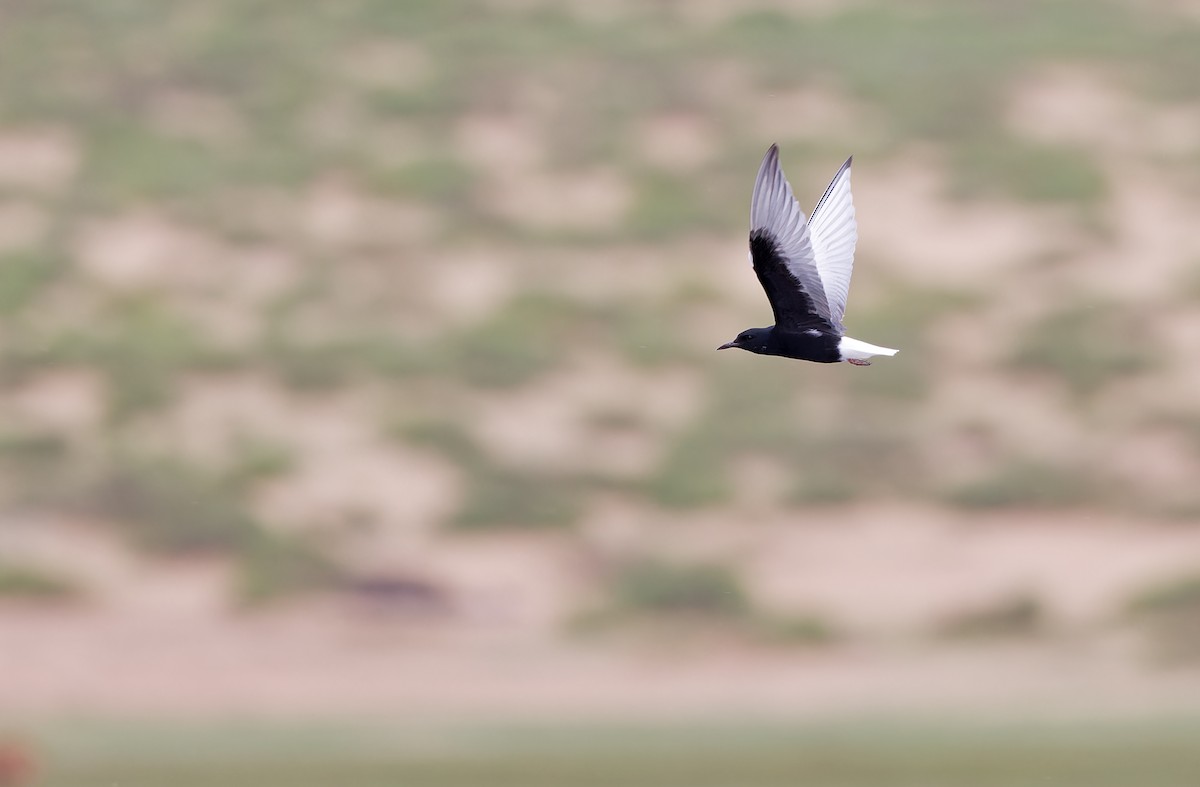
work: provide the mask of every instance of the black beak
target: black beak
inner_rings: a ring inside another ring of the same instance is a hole
[[[716,350],[721,350],[735,347],[739,346],[733,341],[721,345]]]

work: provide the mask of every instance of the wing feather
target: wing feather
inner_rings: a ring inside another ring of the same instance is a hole
[[[813,211],[809,226],[809,234],[817,271],[826,297],[831,322],[840,328],[844,317],[853,267],[857,238],[857,225],[851,190],[851,172],[852,156],[844,162]]]
[[[777,326],[784,329],[800,329],[821,325],[840,329],[840,322],[833,319],[820,273],[808,223],[779,164],[778,145],[772,145],[764,156],[757,175],[752,195],[750,221],[750,243],[752,264],[774,310]]]

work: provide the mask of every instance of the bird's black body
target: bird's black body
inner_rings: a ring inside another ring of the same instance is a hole
[[[836,363],[843,360],[838,347],[841,335],[829,322],[817,315],[812,300],[802,289],[798,288],[788,271],[775,239],[765,232],[757,231],[750,234],[749,244],[754,269],[773,309],[777,325],[744,331],[733,341],[724,346],[742,349],[759,354],[779,356],[821,363]]]
[[[821,363],[836,363],[843,360],[839,348],[840,335],[814,327],[800,332],[782,330],[777,325],[763,328],[748,329],[727,345],[759,354],[778,356]]]

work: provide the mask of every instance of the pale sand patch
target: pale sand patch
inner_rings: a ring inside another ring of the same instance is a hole
[[[1162,357],[1168,360],[1181,359],[1191,359],[1200,357],[1200,309],[1193,307],[1164,308],[1156,314],[1159,318],[1158,333],[1163,343],[1159,351]],[[1175,371],[1190,374],[1200,386],[1200,373],[1195,364],[1188,363],[1172,364]],[[1189,386],[1184,390],[1188,393],[1187,400],[1194,402],[1200,392],[1200,388]],[[1172,389],[1172,385],[1160,383],[1164,389]]]
[[[330,447],[328,451],[310,452],[300,457],[297,468],[282,478],[270,482],[255,496],[254,507],[264,520],[283,529],[305,529],[334,531],[348,527],[366,528],[355,535],[368,540],[377,551],[384,548],[407,550],[425,543],[454,511],[460,494],[457,471],[442,459],[374,440]]]
[[[1116,237],[1097,245],[1089,255],[1086,266],[1081,265],[1075,270],[1078,286],[1089,286],[1093,291],[1118,300],[1141,300],[1150,302],[1170,298],[1177,293],[1179,281],[1193,270],[1200,255],[1200,236],[1194,231],[1194,219],[1200,207],[1156,172],[1134,164],[1114,166],[1110,212]]]
[[[122,593],[131,583],[136,585],[141,564],[130,549],[101,522],[83,521],[67,516],[48,514],[12,513],[0,522],[0,555],[16,564],[40,568],[68,578],[80,586],[86,594],[88,603],[106,604],[110,598]]]
[[[12,187],[38,191],[60,189],[77,175],[82,157],[81,148],[73,133],[63,128],[48,128],[12,129],[0,131],[0,187]]]
[[[627,178],[611,168],[595,167],[588,170],[569,173],[526,172],[520,175],[500,178],[485,186],[483,204],[503,218],[530,229],[545,231],[560,230],[613,230],[619,227],[633,202],[633,190]]]
[[[336,451],[373,441],[376,431],[373,427],[382,399],[378,391],[365,386],[341,393],[322,396],[295,396],[266,374],[196,375],[190,378],[172,407],[160,415],[146,439],[155,436],[187,455],[200,461],[220,464],[233,457],[243,442],[257,440],[294,449],[300,454]]]
[[[948,376],[935,387],[923,410],[930,432],[937,433],[956,425],[985,426],[999,442],[997,454],[1021,456],[1032,454],[1044,461],[1071,461],[1087,452],[1094,434],[1091,426],[1079,418],[1069,417],[1076,409],[1067,399],[1067,395],[1052,384],[1045,384],[1011,375],[1001,375],[980,370],[973,374]]]
[[[231,605],[231,590],[234,586],[235,568],[228,559],[217,557],[197,557],[168,561],[137,560],[125,582],[115,583],[107,590],[104,600],[106,608],[120,610],[131,617],[145,621],[206,621],[227,613]]]
[[[1142,141],[1132,136],[1130,127],[1137,110],[1124,92],[1114,86],[1112,78],[1080,67],[1058,66],[1026,77],[1016,82],[1009,97],[1005,120],[1012,129],[1031,138],[1054,142],[1074,142],[1111,150],[1128,150],[1132,142],[1140,145]]]
[[[172,136],[215,145],[225,145],[243,142],[247,139],[247,124],[227,99],[218,94],[176,87],[168,90],[156,92],[149,108],[149,120],[154,127]]]
[[[698,377],[686,369],[638,373],[615,359],[595,353],[577,358],[569,368],[540,380],[538,385],[507,394],[494,394],[476,398],[470,409],[473,429],[489,452],[509,463],[549,469],[590,469],[625,474],[641,474],[653,467],[662,451],[662,436],[690,421],[704,401]],[[654,440],[633,438],[626,441],[600,438],[588,417],[597,412],[623,412],[632,414],[651,430]],[[607,449],[617,447],[621,452],[609,456]]]
[[[1194,500],[1196,481],[1200,476],[1200,463],[1193,448],[1194,437],[1175,432],[1143,430],[1104,440],[1107,445],[1104,455],[1109,459],[1106,464],[1120,481],[1133,487],[1140,496],[1166,506],[1178,501]]]
[[[609,246],[596,250],[574,247],[567,247],[533,252],[525,258],[524,265],[533,278],[583,303],[602,307],[617,302],[639,301],[651,304],[655,299],[666,298],[679,291],[681,284],[689,282],[703,282],[708,266],[729,263],[729,258],[721,258],[720,249],[713,243],[678,241],[666,248],[652,245],[631,245]],[[736,255],[732,257],[734,268],[738,259]]]
[[[453,614],[463,617],[468,625],[482,625],[505,633],[513,643],[528,642],[530,638],[553,640],[565,619],[578,609],[579,599],[588,591],[590,580],[578,567],[578,548],[571,537],[533,534],[506,534],[497,536],[477,535],[467,539],[443,539],[433,542],[417,556],[423,569],[453,589],[456,602]]]
[[[0,635],[0,684],[9,710],[25,717],[108,715],[146,717],[285,719],[389,714],[401,718],[456,722],[485,720],[558,722],[568,719],[691,721],[707,718],[843,719],[963,714],[972,718],[1119,719],[1146,712],[1189,713],[1200,699],[1200,683],[1192,671],[1151,672],[1106,650],[1017,646],[992,649],[871,650],[851,646],[808,652],[717,651],[700,654],[684,645],[656,657],[620,651],[599,654],[578,648],[518,647],[507,629],[488,630],[456,637],[382,626],[376,621],[351,625],[337,609],[307,604],[273,615],[236,620],[182,618],[176,621],[70,611],[50,616],[16,609],[7,614]]]
[[[215,286],[228,280],[229,268],[224,264],[225,250],[216,239],[192,227],[148,210],[139,210],[110,219],[93,221],[85,225],[73,242],[75,256],[82,270],[103,285],[119,290],[132,291],[163,287],[172,289],[210,291]]]
[[[1186,156],[1195,152],[1200,144],[1200,109],[1187,105],[1162,106],[1144,101],[1121,89],[1119,78],[1094,69],[1061,65],[1029,75],[1018,81],[1010,92],[1005,121],[1010,128],[1030,138],[1053,143],[1084,146],[1111,155],[1138,158],[1151,154]]]
[[[46,240],[50,227],[50,216],[47,210],[28,202],[5,201],[0,203],[0,253],[5,253],[35,248]]]
[[[373,127],[360,99],[349,90],[324,95],[307,106],[300,118],[298,125],[305,141],[320,148],[349,149],[361,144],[361,136],[364,130]]]
[[[645,479],[660,463],[666,448],[662,436],[648,429],[639,428],[615,430],[593,428],[587,443],[589,447],[588,463],[591,469],[607,478],[624,480],[633,483]]]
[[[1178,528],[1159,528],[1090,514],[1028,514],[963,517],[937,508],[854,509],[809,519],[806,524],[781,522],[760,533],[760,547],[746,563],[748,580],[757,598],[780,609],[819,609],[828,619],[853,631],[878,633],[926,630],[947,615],[970,608],[984,607],[1021,593],[1034,593],[1056,620],[1070,625],[1089,626],[1106,624],[1135,591],[1168,575],[1195,570],[1200,533]]]
[[[753,269],[749,254],[747,237],[748,225],[746,231],[736,231],[736,238],[710,244],[706,250],[696,255],[694,262],[698,272],[704,276],[716,291],[721,293],[738,306],[742,312],[763,314],[769,323],[771,313],[768,302]]]
[[[642,158],[651,165],[675,172],[691,172],[705,165],[713,158],[717,145],[717,134],[708,119],[698,114],[676,112],[655,116],[642,122],[636,132],[635,139]]]
[[[308,341],[318,344],[354,331],[363,325],[382,326],[394,322],[401,325],[414,316],[427,320],[433,311],[429,302],[424,281],[432,264],[426,262],[429,251],[395,251],[395,257],[388,249],[354,248],[338,254],[336,262],[329,270],[327,285],[317,294],[289,312],[287,323],[288,338],[294,341]]]
[[[1151,109],[1143,108],[1146,112],[1144,131],[1150,152],[1181,158],[1193,155],[1200,149],[1200,107],[1191,104],[1160,107]]]
[[[778,511],[786,502],[788,495],[794,491],[798,479],[780,462],[767,456],[739,456],[730,465],[729,470],[735,492],[734,505],[738,510],[751,513],[765,513]]]
[[[591,562],[593,570],[613,565],[616,561],[634,559],[647,553],[648,533],[655,525],[657,513],[640,501],[635,501],[626,495],[606,494],[596,496],[575,527],[582,549]],[[597,598],[595,603],[602,603],[607,599]]]
[[[428,280],[422,293],[429,298],[440,321],[455,325],[462,325],[481,320],[499,308],[510,299],[517,284],[513,279],[512,271],[515,266],[510,256],[489,248],[480,248],[457,253],[435,265],[426,266],[423,272]]]
[[[421,162],[428,156],[430,147],[414,123],[394,119],[373,121],[367,127],[358,129],[353,144],[381,168],[399,168]]]
[[[254,375],[232,375],[228,376],[196,376],[181,390],[171,407],[157,416],[139,446],[151,450],[169,447],[177,454],[211,465],[222,465],[232,460],[244,442],[256,442],[292,447],[302,442],[302,435],[313,426],[299,399],[294,398],[268,378]]]
[[[455,146],[467,161],[494,176],[517,177],[520,173],[540,167],[544,162],[547,143],[542,124],[529,113],[498,112],[483,114],[466,114],[455,126]]]
[[[367,195],[343,178],[327,177],[314,184],[304,198],[300,221],[303,231],[309,240],[321,245],[336,249],[352,246],[404,246],[427,241],[436,233],[440,224],[439,215],[431,208],[411,201],[383,200]]]
[[[1045,316],[1047,309],[1055,304],[1056,298],[1043,283],[1035,283],[1036,273],[1027,267],[1024,273],[1014,276],[1015,280],[994,288],[984,302],[971,305],[941,318],[924,334],[932,355],[939,359],[939,365],[953,368],[964,374],[984,373],[1005,364],[1036,322]],[[846,319],[852,323],[853,315],[851,311]]]
[[[934,157],[916,152],[890,163],[856,159],[854,187],[859,230],[858,259],[867,258],[901,276],[923,284],[945,288],[981,286],[1001,279],[1030,260],[1071,243],[1074,234],[1070,224],[1055,210],[1022,208],[1006,202],[950,203],[945,197],[944,167]],[[863,273],[856,272],[856,283]]]
[[[695,85],[700,87],[707,102],[713,106],[727,106],[731,97],[756,95],[759,91],[754,70],[744,59],[711,57],[703,60],[695,65]]]
[[[1156,0],[1151,3],[1146,3],[1141,0],[1134,1],[1126,0],[1131,7],[1137,14],[1144,14],[1148,5],[1157,11],[1170,13],[1178,15],[1191,24],[1200,23],[1200,0]]]
[[[0,610],[0,687],[10,711],[43,714],[56,712],[292,715],[378,712],[463,716],[544,717],[761,713],[818,718],[831,714],[896,712],[1047,713],[1088,716],[1195,708],[1200,686],[1191,672],[1147,670],[1137,654],[1096,639],[970,648],[883,644],[889,635],[922,633],[949,614],[1032,592],[1045,604],[1054,622],[1084,629],[1107,621],[1133,591],[1167,573],[1192,569],[1200,534],[1177,528],[1155,529],[1093,515],[1006,515],[966,518],[922,507],[873,506],[749,521],[712,512],[692,521],[642,520],[636,509],[615,510],[613,520],[634,522],[650,537],[688,544],[679,534],[698,535],[711,556],[740,562],[754,598],[770,610],[821,615],[843,630],[869,638],[815,651],[762,649],[729,643],[697,649],[683,642],[656,652],[620,646],[563,644],[558,626],[589,582],[569,544],[547,537],[464,539],[408,555],[428,555],[430,572],[444,578],[464,602],[442,626],[420,627],[374,616],[347,615],[345,607],[326,602],[285,604],[253,615],[231,616],[211,589],[219,577],[201,565],[171,588],[159,583],[166,570],[148,572],[156,591],[130,605],[49,612],[7,606]],[[113,574],[128,577],[126,558],[118,556]]]
[[[873,146],[872,142],[887,126],[886,121],[860,102],[855,101],[844,92],[826,84],[815,83],[786,91],[757,91],[751,95],[753,100],[746,110],[757,137],[767,142],[797,139],[820,141],[823,147],[834,141],[843,146],[846,157],[862,146]],[[801,189],[801,200],[807,193],[806,212],[810,211],[823,191],[825,185],[813,183],[811,189]],[[830,161],[826,184],[842,161]]]
[[[169,301],[182,316],[198,327],[206,340],[220,347],[235,349],[247,347],[258,339],[266,306],[296,282],[300,262],[288,251],[268,245],[227,248],[219,262],[214,261],[214,267],[238,271],[237,275],[202,292],[172,294]]]
[[[369,41],[359,41],[342,54],[336,67],[342,75],[363,87],[374,89],[409,90],[421,87],[428,81],[433,72],[432,61],[427,49],[417,42],[382,39]]]
[[[175,311],[200,328],[205,338],[221,346],[238,348],[256,339],[265,305],[292,285],[299,274],[299,262],[291,252],[263,244],[234,246],[190,226],[148,211],[138,211],[105,221],[97,221],[85,226],[74,242],[75,254],[83,271],[106,287],[123,292],[158,292]]]
[[[290,190],[274,187],[259,186],[249,187],[230,185],[224,190],[227,204],[237,205],[237,211],[228,211],[217,218],[218,226],[232,236],[250,239],[259,242],[290,241],[294,239],[300,211],[297,198]]]
[[[272,383],[254,376],[196,379],[182,391],[174,407],[156,421],[143,438],[147,446],[157,442],[177,453],[219,466],[237,457],[247,443],[261,442],[286,447],[294,454],[294,469],[265,485],[256,496],[254,508],[269,523],[283,527],[333,528],[363,522],[381,533],[391,532],[398,538],[423,539],[453,511],[459,496],[457,471],[444,461],[428,453],[408,450],[385,439],[379,427],[378,402],[361,390],[349,394],[317,398],[291,396]]]
[[[228,267],[237,271],[236,286],[231,286],[225,295],[256,306],[261,306],[284,293],[296,280],[300,264],[293,253],[285,249],[268,245],[239,246],[230,251],[226,258]]]
[[[78,436],[90,434],[99,427],[104,416],[106,392],[102,378],[94,370],[62,368],[43,372],[8,394],[5,407],[9,414],[24,423]]]
[[[40,516],[0,522],[0,553],[19,564],[38,567],[70,578],[81,586],[84,592],[83,604],[90,608],[142,617],[175,620],[190,618],[209,618],[227,611],[231,574],[229,560],[217,558],[196,558],[156,561],[136,554],[129,545],[113,534],[111,523],[78,520],[59,516]]]

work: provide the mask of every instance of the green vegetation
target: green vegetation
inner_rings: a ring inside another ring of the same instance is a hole
[[[1143,321],[1110,303],[1073,304],[1058,312],[1050,315],[1032,327],[1011,360],[1015,368],[1052,375],[1063,381],[1077,397],[1086,397],[1097,392],[1111,382],[1138,374],[1151,368],[1153,358],[1144,351],[1146,334]]]
[[[723,458],[722,446],[715,444],[712,433],[700,425],[695,432],[682,435],[669,451],[658,470],[648,479],[646,490],[650,499],[660,505],[672,508],[696,508],[724,503],[731,497],[733,489],[727,476]]]
[[[851,391],[860,396],[900,403],[920,401],[926,395],[937,373],[936,360],[928,350],[927,337],[940,319],[978,305],[979,297],[949,290],[921,288],[895,283],[885,288],[886,296],[875,303],[856,305],[852,302],[846,319],[852,336],[899,349],[903,354],[905,363],[894,363],[883,359],[867,373],[849,376]]]
[[[134,542],[144,549],[168,555],[212,551],[238,551],[247,547],[256,539],[259,527],[232,488],[213,473],[175,459],[155,458],[117,459],[106,476],[98,480],[86,494],[84,505],[90,510],[111,520],[126,530]]]
[[[675,564],[652,559],[642,559],[620,568],[614,576],[612,592],[616,606],[623,611],[639,613],[676,613],[737,618],[747,613],[750,606],[737,578],[728,568],[711,564],[689,565]]]
[[[758,613],[751,622],[752,633],[761,641],[780,646],[814,646],[832,643],[840,637],[835,627],[820,616],[809,614],[792,615],[770,614]]]
[[[115,457],[106,474],[85,488],[72,505],[104,518],[123,530],[134,545],[145,551],[167,557],[202,554],[230,556],[237,565],[237,585],[232,589],[236,597],[246,604],[262,603],[283,595],[329,588],[340,575],[336,565],[312,543],[271,531],[250,513],[242,497],[258,483],[286,471],[289,465],[289,453],[275,446],[247,443],[239,453],[239,459],[226,472],[216,472],[169,457]]]
[[[448,209],[460,209],[468,205],[474,182],[474,173],[469,167],[453,159],[443,158],[430,158],[407,165],[380,171],[372,170],[368,175],[368,187],[384,196],[403,197],[442,204]]]
[[[997,468],[988,476],[953,490],[948,495],[949,502],[967,508],[984,509],[993,508],[1058,508],[1077,507],[1098,498],[1101,492],[1098,482],[1086,469],[1066,467],[1027,460],[1014,460]]]
[[[1200,571],[1160,583],[1137,594],[1129,603],[1128,608],[1132,615],[1148,615],[1161,612],[1190,611],[1200,612]]]
[[[220,368],[229,365],[234,360],[208,347],[197,328],[161,303],[141,299],[115,303],[111,306],[111,315],[104,325],[96,329],[74,333],[66,337],[62,352],[101,369],[108,377],[111,417],[117,420],[160,407],[170,401],[178,377],[187,370]]]
[[[62,575],[32,566],[14,564],[5,560],[0,562],[0,599],[18,599],[44,601],[55,601],[76,599],[82,591],[75,582]]]
[[[606,579],[608,599],[600,606],[580,612],[569,621],[569,630],[578,634],[631,630],[651,640],[684,640],[699,628],[711,627],[751,642],[787,647],[824,645],[838,638],[837,631],[829,622],[814,614],[794,614],[770,612],[758,609],[743,587],[741,580],[732,568],[717,563],[687,562],[644,556],[622,562],[610,570]]]
[[[773,787],[786,784],[811,784],[832,787],[922,787],[933,784],[1005,787],[1050,783],[1056,787],[1136,787],[1147,784],[1184,787],[1200,780],[1200,755],[1196,750],[1197,725],[1193,722],[980,724],[956,722],[896,723],[844,722],[828,726],[727,719],[676,724],[513,724],[492,727],[410,728],[403,725],[200,725],[148,724],[59,726],[45,731],[50,767],[42,782],[48,787],[88,784],[119,784],[124,787],[285,785],[308,787],[402,784],[414,787],[595,787],[618,784],[630,787]]]
[[[398,439],[434,450],[458,464],[465,473],[463,499],[449,523],[458,528],[471,530],[495,527],[565,527],[573,524],[581,513],[582,482],[577,479],[550,471],[536,471],[505,466],[485,454],[459,425],[436,419],[402,423],[393,430]]]
[[[636,305],[618,304],[596,316],[596,329],[603,330],[615,344],[624,359],[635,366],[651,368],[675,364],[683,364],[693,360],[680,339],[677,320],[682,316],[674,304],[652,303],[641,303]]]
[[[967,195],[993,193],[1023,202],[1067,202],[1093,209],[1107,194],[1107,183],[1095,156],[1075,147],[1056,147],[1017,142],[1012,140],[980,142],[978,149],[964,152],[957,168],[960,189]]]
[[[527,295],[518,298],[486,321],[447,340],[441,352],[448,360],[449,371],[472,385],[497,388],[513,387],[522,384],[551,369],[570,351],[574,333],[571,328],[578,324],[569,304],[546,296]]]
[[[238,563],[238,573],[235,594],[244,605],[256,605],[299,593],[331,589],[341,577],[341,570],[316,547],[294,538],[286,538],[277,534],[259,530],[254,533],[254,538],[242,548]]]
[[[512,469],[486,463],[475,464],[469,475],[463,503],[451,522],[461,529],[476,529],[497,526],[534,527],[565,527],[574,523],[581,514],[577,485],[569,478],[561,478],[552,473],[537,473]]]
[[[630,211],[628,223],[629,230],[635,237],[650,238],[669,237],[707,225],[709,217],[708,212],[700,202],[701,195],[690,181],[657,173],[647,173],[638,187],[637,197]]]
[[[46,287],[64,273],[67,264],[61,258],[43,253],[23,252],[10,252],[0,255],[0,316],[9,317],[19,313],[43,295]]]
[[[1193,572],[1158,582],[1135,595],[1128,603],[1128,614],[1134,622],[1140,624],[1149,638],[1154,657],[1169,664],[1200,664],[1200,572]]]

